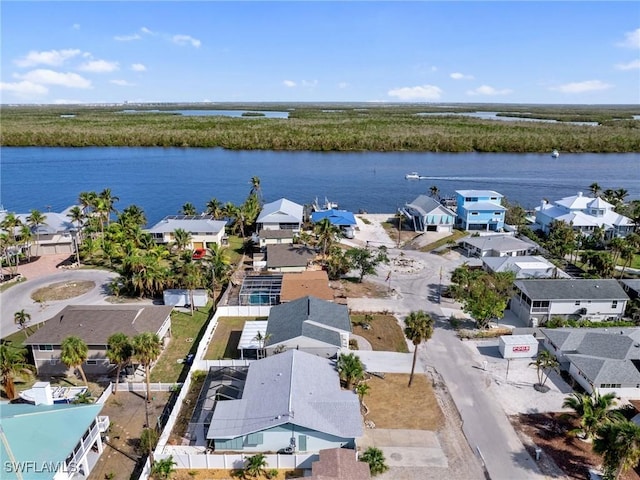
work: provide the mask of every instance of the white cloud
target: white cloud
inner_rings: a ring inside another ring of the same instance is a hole
[[[17,60],[14,62],[20,67],[29,67],[38,65],[59,66],[63,64],[67,60],[81,54],[81,50],[77,49],[66,49],[64,50],[34,51],[30,51],[25,57]]]
[[[80,28],[80,24],[76,23],[72,25],[72,28],[75,30],[79,30]]]
[[[145,27],[141,27],[140,31],[143,33],[150,35],[156,35],[156,33]]]
[[[80,75],[75,73],[64,73],[46,69],[36,69],[21,75],[15,74],[13,75],[17,78],[42,85],[55,85],[73,88],[82,88],[84,89],[91,88],[91,82]]]
[[[58,105],[76,105],[81,104],[86,102],[84,102],[79,100],[63,99],[56,99],[51,103]]]
[[[616,69],[625,71],[628,70],[633,70],[640,69],[640,60],[635,60],[624,64],[616,64],[615,67]]]
[[[551,90],[558,91],[564,93],[582,93],[594,91],[606,90],[612,87],[612,85],[607,84],[599,80],[587,80],[589,81],[578,82],[574,82],[549,88]]]
[[[138,40],[142,38],[139,34],[135,33],[136,34],[124,35],[114,36],[114,40],[123,42],[132,41]]]
[[[616,44],[617,46],[627,48],[640,49],[640,28],[633,31],[625,33],[625,38],[623,41]]]
[[[48,93],[48,88],[42,85],[29,81],[23,81],[12,83],[0,82],[0,91],[10,92],[22,97],[28,97],[36,95],[44,95]]]
[[[135,86],[135,84],[133,83],[131,83],[126,80],[118,79],[113,79],[115,80],[110,80],[110,83],[120,86]]]
[[[183,35],[177,34],[179,35],[173,35],[172,42],[176,44],[181,46],[190,45],[198,49],[201,45],[201,41],[192,37],[188,35]]]
[[[312,80],[310,81],[304,80],[303,79],[301,84],[303,87],[307,87],[312,88],[318,85],[318,80]]]
[[[401,100],[436,100],[440,98],[442,91],[439,87],[431,85],[421,85],[423,86],[405,87],[390,90],[387,94],[392,97],[395,97]]]
[[[346,82],[342,82],[338,83],[338,88],[342,89],[346,88],[350,86],[350,84]]]
[[[78,70],[87,72],[96,73],[107,73],[119,70],[119,62],[111,62],[104,60],[93,60],[83,64],[78,67]]]
[[[291,87],[289,88],[295,87],[297,86],[296,82],[289,80],[284,80],[283,83],[286,87]]]
[[[466,75],[462,73],[456,72],[450,74],[450,78],[454,79],[455,80],[470,80],[474,79],[474,76],[472,75]]]
[[[144,64],[138,63],[136,63],[131,65],[131,70],[138,72],[143,72],[147,70],[146,66]]]
[[[490,96],[507,95],[513,92],[511,89],[503,89],[499,90],[487,85],[483,85],[475,89],[467,91],[467,95],[481,95]]]

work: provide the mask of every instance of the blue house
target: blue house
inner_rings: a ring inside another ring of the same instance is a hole
[[[501,231],[504,227],[504,223],[506,208],[501,205],[502,195],[494,191],[488,190],[456,190],[457,208],[456,226],[464,230]]]
[[[347,238],[353,238],[354,230],[357,224],[354,214],[348,210],[329,209],[325,210],[316,211],[311,214],[311,221],[315,224],[326,218],[333,225],[340,228]]]

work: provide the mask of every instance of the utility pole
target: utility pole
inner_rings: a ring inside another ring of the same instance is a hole
[[[443,274],[442,265],[440,268],[439,276],[439,280],[438,299],[438,304],[442,303],[441,302],[442,292],[442,278]]]
[[[400,248],[401,240],[402,217],[401,213],[399,208],[397,209],[398,227],[398,234],[397,247]]]

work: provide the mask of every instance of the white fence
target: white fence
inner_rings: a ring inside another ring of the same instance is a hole
[[[246,455],[240,454],[193,454],[179,453],[180,447],[174,449],[170,447],[166,447],[161,454],[155,454],[155,460],[165,459],[172,455],[176,469],[243,469]],[[290,455],[270,454],[264,456],[267,463],[267,469],[310,469],[312,462],[318,460],[318,454],[313,453],[309,454],[300,454]]]
[[[177,391],[182,387],[182,383],[166,383],[154,382],[150,384],[150,391],[155,392],[166,392]],[[118,391],[141,392],[146,392],[146,382],[122,382],[117,384],[117,387]],[[111,383],[112,387],[115,388],[116,384]]]
[[[234,367],[245,367],[255,360],[201,360],[194,362],[194,368],[198,370],[203,370],[207,371],[211,368]]]
[[[112,383],[110,383],[108,387],[107,387],[96,401],[96,404],[104,404],[110,396],[112,393]]]
[[[269,305],[255,305],[251,306],[219,306],[216,313],[218,317],[223,316],[256,317],[268,317],[270,312],[271,306]]]

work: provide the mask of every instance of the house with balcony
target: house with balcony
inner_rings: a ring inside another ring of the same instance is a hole
[[[34,405],[23,403],[3,404],[0,410],[0,424],[3,440],[0,444],[0,457],[3,461],[2,476],[4,480],[22,479],[37,480],[65,480],[88,478],[104,449],[102,437],[109,429],[109,417],[99,415],[103,406],[95,404],[48,404]]]
[[[284,198],[272,202],[264,205],[256,221],[258,231],[263,230],[291,230],[295,233],[300,232],[304,217],[304,207]]]
[[[220,245],[226,244],[227,239],[225,235],[226,221],[215,220],[213,216],[199,215],[194,216],[188,215],[171,215],[164,218],[146,231],[150,234],[156,243],[165,244],[172,244],[175,240],[175,231],[178,229],[188,232],[191,238],[190,244],[188,248],[195,251],[210,248],[215,244]]]
[[[543,346],[556,356],[562,369],[569,372],[578,384],[589,394],[596,390],[601,394],[613,393],[617,396],[632,399],[640,399],[640,328],[600,328],[588,329],[570,328],[548,329],[544,328],[540,330],[544,337]]]
[[[605,240],[617,237],[623,237],[633,232],[635,225],[632,220],[615,212],[613,205],[598,197],[585,196],[581,191],[576,194],[550,203],[544,200],[535,209],[535,228],[541,229],[545,233],[549,233],[550,226],[555,221],[560,221],[570,225],[576,231],[586,236],[591,235],[597,227],[603,229]]]
[[[527,325],[535,327],[542,326],[553,317],[559,317],[569,319],[594,321],[615,320],[622,318],[627,303],[629,299],[617,280],[611,279],[528,279],[514,281],[514,294],[510,301],[509,307],[511,311]]]
[[[167,342],[170,336],[171,320],[170,314],[174,307],[168,306],[142,305],[130,304],[132,305],[72,305],[64,307],[60,312],[51,318],[23,343],[31,349],[38,374],[49,375],[62,375],[67,373],[69,369],[61,360],[61,345],[65,338],[72,336],[80,337],[88,346],[88,357],[83,365],[83,369],[87,375],[104,375],[115,369],[107,357],[108,339],[112,334],[121,332],[130,337],[147,332],[155,333]]]
[[[492,231],[496,232],[503,231],[506,209],[501,203],[503,195],[491,190],[460,190],[455,192],[456,196],[457,209],[456,214],[456,226],[464,230],[477,231]]]
[[[537,245],[517,238],[511,235],[483,235],[477,236],[466,237],[460,242],[467,255],[471,257],[513,257],[530,255],[536,253],[538,249]]]
[[[230,400],[219,399],[215,404],[206,436],[210,445],[217,452],[238,452],[249,454],[260,452],[315,453],[325,449],[345,447],[355,449],[356,439],[363,435],[363,424],[358,396],[353,392],[341,389],[338,373],[330,360],[293,349],[253,362],[249,365],[244,385],[235,387],[242,391]]]
[[[455,224],[456,214],[451,210],[433,198],[425,195],[420,195],[410,203],[406,203],[401,212],[409,222],[415,232],[425,232],[429,231],[442,232],[451,232]]]
[[[289,245],[293,244],[296,236],[293,230],[281,229],[261,229],[258,234],[253,236],[252,241],[259,246],[260,250],[264,251],[268,245],[277,245],[284,244]]]
[[[330,224],[338,228],[346,238],[354,238],[354,237],[357,224],[354,213],[346,210],[333,209],[315,211],[311,213],[311,222],[315,224],[327,218]]]

